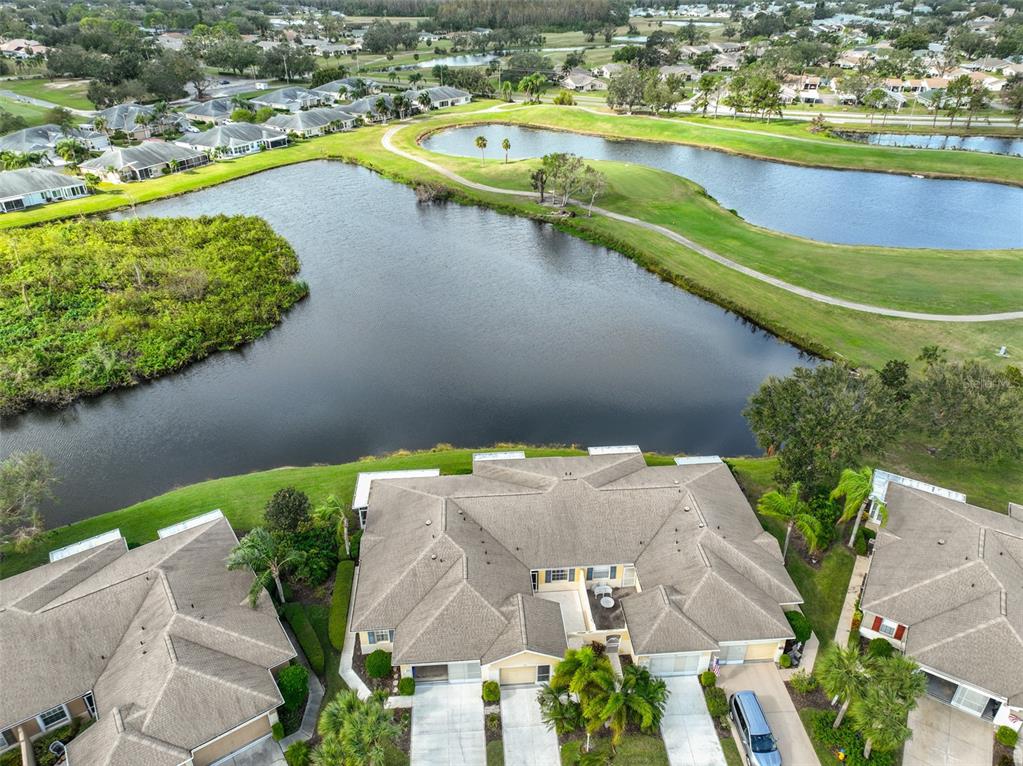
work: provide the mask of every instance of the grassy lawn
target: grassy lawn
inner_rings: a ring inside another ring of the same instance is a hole
[[[84,80],[51,80],[39,78],[21,80],[11,80],[3,83],[3,88],[22,95],[48,101],[71,109],[90,110],[95,109],[95,105],[86,97],[88,82]]]
[[[0,108],[14,115],[23,117],[29,127],[44,124],[46,120],[45,116],[48,110],[45,108],[20,102],[7,97],[0,96]]]
[[[720,740],[723,753],[727,766],[745,766],[734,738]]]
[[[625,734],[612,758],[609,740],[594,740],[593,751],[600,754],[609,762],[619,766],[669,766],[667,753],[661,735]],[[578,763],[582,742],[572,740],[561,747],[561,761],[563,766],[574,766]]]
[[[328,627],[329,613],[329,606],[318,604],[306,604],[304,607],[310,623],[316,632],[324,651],[325,665],[324,669],[325,683],[323,705],[333,699],[336,694],[348,688],[339,674],[339,668],[341,657],[341,653],[334,649],[329,639]]]
[[[486,743],[486,766],[504,766],[504,761],[503,740],[494,740]]]

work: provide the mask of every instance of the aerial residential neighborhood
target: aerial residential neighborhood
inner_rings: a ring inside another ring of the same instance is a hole
[[[0,8],[0,766],[1023,766],[1023,7],[1018,0],[740,0],[654,4],[629,0],[144,0],[20,1]]]

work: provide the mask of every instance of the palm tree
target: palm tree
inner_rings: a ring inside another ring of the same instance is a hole
[[[314,760],[313,764],[326,764],[355,763],[367,766],[377,766],[383,763],[385,752],[385,745],[400,734],[400,728],[393,720],[378,696],[372,696],[363,702],[353,690],[347,690],[340,693],[324,707],[316,727],[326,745],[321,761]],[[328,760],[327,755],[335,756],[335,761]]]
[[[879,750],[890,751],[898,749],[912,734],[907,724],[907,708],[897,694],[892,690],[880,685],[871,685],[864,695],[852,705],[851,714],[855,728],[865,741],[863,755],[868,760],[875,745]]]
[[[107,119],[101,116],[96,116],[93,120],[93,129],[106,135],[107,129]]]
[[[634,686],[636,693],[651,705],[653,713],[653,721],[652,728],[656,729],[660,727],[669,694],[665,681],[653,675],[646,667],[631,665],[623,669],[623,676]]]
[[[345,721],[361,707],[362,702],[355,690],[347,689],[340,692],[322,708],[317,724],[317,730],[321,737],[327,738],[340,736]]]
[[[340,740],[336,737],[327,737],[322,740],[312,753],[310,759],[311,766],[336,766],[347,763],[345,750]]]
[[[379,96],[375,103],[375,109],[378,114],[380,114],[385,123],[390,110],[387,101],[383,96]]]
[[[512,102],[512,95],[514,88],[511,82],[507,80],[501,83],[501,91],[502,95],[507,102]]]
[[[429,111],[432,101],[430,97],[428,92],[424,91],[419,93],[417,100],[420,105],[424,111]]]
[[[392,84],[399,79],[397,72],[390,70],[387,75],[389,80]]]
[[[546,683],[537,694],[537,701],[541,709],[542,717],[548,728],[553,730],[561,736],[577,730],[582,725],[582,713],[580,705],[572,699],[567,690],[558,690]]]
[[[808,505],[800,498],[800,485],[797,481],[791,485],[785,494],[773,490],[763,495],[758,503],[757,510],[763,515],[785,521],[787,526],[783,549],[783,561],[787,556],[787,552],[793,527],[797,528],[804,538],[811,553],[817,550],[818,542],[822,529],[819,521],[809,513]]]
[[[568,649],[563,660],[555,667],[555,672],[550,685],[559,690],[567,689],[584,703],[587,701],[592,691],[592,677],[595,672],[605,667],[610,667],[610,661],[604,656],[598,655],[592,646],[588,645],[575,649]]]
[[[508,162],[508,154],[510,150],[511,146],[511,142],[508,138],[504,138],[502,142],[502,148],[505,154],[505,164],[509,163]]]
[[[652,704],[638,693],[636,685],[636,673],[630,673],[619,677],[609,665],[594,672],[592,679],[594,690],[593,694],[583,707],[583,715],[586,720],[587,738],[587,750],[589,750],[589,735],[606,725],[612,733],[611,744],[613,749],[619,744],[629,722],[637,722],[642,731],[649,731],[654,727],[655,715]]]
[[[405,96],[401,94],[393,96],[393,107],[399,120],[404,117],[409,103]]]
[[[831,499],[845,498],[843,511],[837,522],[844,523],[854,518],[854,524],[849,543],[849,547],[853,545],[858,532],[864,510],[869,500],[872,489],[872,470],[865,466],[857,470],[847,468],[842,471],[839,482],[830,494]],[[887,510],[882,503],[878,503],[883,523],[887,523]]]
[[[254,609],[257,605],[261,594],[271,580],[275,583],[280,603],[286,601],[280,576],[284,570],[301,562],[306,556],[305,552],[296,549],[284,538],[273,536],[264,527],[257,527],[244,536],[227,558],[227,569],[250,568],[256,576],[249,593],[249,602]]]
[[[481,152],[481,165],[485,160],[485,149],[487,148],[488,142],[484,136],[481,135],[476,137],[475,141],[475,145]]]
[[[350,515],[347,506],[334,495],[330,494],[323,503],[313,509],[312,516],[317,523],[324,525],[331,525],[335,527],[337,540],[343,543],[346,556],[350,558],[351,554],[349,532]]]
[[[926,677],[916,662],[900,654],[895,655],[875,661],[872,666],[871,683],[892,691],[903,703],[908,711],[916,707],[917,700],[926,690]]]
[[[833,701],[841,700],[842,704],[833,726],[837,729],[841,724],[851,704],[862,696],[866,683],[869,670],[868,661],[860,655],[858,647],[843,647],[834,643],[818,660],[814,670],[814,674],[825,691],[832,696]]]
[[[419,72],[413,72],[408,78],[409,83],[414,87],[418,85],[424,78],[423,74]]]

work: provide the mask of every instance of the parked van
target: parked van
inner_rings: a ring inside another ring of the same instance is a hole
[[[782,759],[775,740],[756,695],[753,691],[741,691],[733,694],[729,702],[729,714],[737,730],[739,739],[746,755],[747,762],[752,766],[782,766]]]

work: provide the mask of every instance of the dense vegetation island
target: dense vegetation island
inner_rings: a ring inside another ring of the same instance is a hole
[[[218,349],[229,349],[261,336],[279,322],[284,312],[308,293],[306,285],[293,279],[300,266],[292,247],[260,218],[216,216],[193,219],[148,219],[118,222],[89,220],[10,231],[0,243],[0,413],[9,414],[34,405],[63,405],[76,398],[135,383],[179,368]]]

